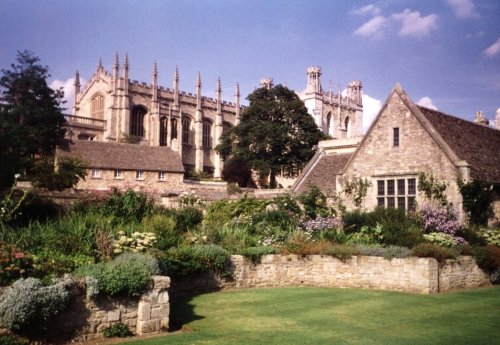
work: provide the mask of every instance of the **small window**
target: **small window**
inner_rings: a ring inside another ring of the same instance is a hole
[[[378,192],[378,196],[384,196],[385,194],[385,181],[383,180],[378,180],[377,182]]]
[[[395,208],[395,198],[393,197],[388,197],[387,200],[387,207],[390,208]]]
[[[203,125],[203,146],[206,148],[210,148],[211,146],[211,124],[207,122],[204,122]]]
[[[117,179],[121,179],[122,177],[122,171],[120,169],[116,169],[114,172],[114,178]]]
[[[158,180],[163,181],[165,180],[165,172],[161,171],[158,173]]]
[[[136,173],[136,180],[142,180],[144,179],[143,172],[142,170],[137,170]]]
[[[387,180],[387,195],[394,195],[395,193],[395,189],[394,180]]]
[[[397,198],[398,206],[397,204],[398,209],[403,209],[403,211],[406,207],[405,206],[406,198],[404,197],[399,197]]]
[[[101,170],[99,169],[94,169],[96,168],[92,169],[92,178],[101,178]]]
[[[395,147],[399,147],[400,143],[399,128],[400,127],[395,127],[397,128],[393,128],[393,146]]]
[[[386,206],[385,205],[385,199],[384,197],[381,197],[377,198],[377,206],[382,207]]]
[[[398,179],[397,182],[397,194],[400,195],[405,195],[405,180],[403,179]]]
[[[408,195],[416,195],[416,179],[414,178],[410,178],[412,179],[408,179]]]

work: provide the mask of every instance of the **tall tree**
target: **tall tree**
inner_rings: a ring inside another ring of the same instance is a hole
[[[293,91],[281,85],[278,85],[269,89],[260,87],[248,96],[249,106],[242,114],[241,122],[236,126],[229,129],[224,132],[216,149],[225,160],[229,157],[234,157],[244,162],[251,168],[262,174],[269,174],[271,187],[276,186],[276,174],[281,172],[289,176],[296,176],[314,154],[316,145],[324,136],[308,113],[304,104]]]
[[[53,90],[47,84],[47,80],[50,76],[48,67],[40,65],[40,59],[27,50],[17,54],[16,62],[12,64],[10,70],[1,69],[2,75],[0,79],[0,162],[0,188],[4,188],[12,184],[16,173],[29,175],[32,171],[35,161],[41,157],[53,156],[57,141],[64,136],[63,125],[65,121],[61,109],[63,94],[62,90]]]

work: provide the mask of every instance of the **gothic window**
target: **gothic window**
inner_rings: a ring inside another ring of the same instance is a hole
[[[330,129],[331,125],[331,117],[332,117],[331,113],[328,113],[327,117],[326,126],[326,131],[325,129],[324,133],[330,135],[332,134]]]
[[[183,144],[187,144],[189,143],[190,125],[190,120],[187,118],[183,118],[182,121],[182,142]]]
[[[177,139],[177,119],[171,119],[171,139]]]
[[[203,125],[203,136],[202,138],[203,142],[202,142],[204,147],[209,148],[212,146],[211,143],[211,124],[208,122],[204,122]]]
[[[91,103],[91,118],[98,119],[103,119],[104,117],[104,96],[101,94],[97,94],[92,98]]]
[[[160,118],[160,126],[159,141],[159,145],[162,146],[166,146],[167,144],[167,131],[168,121],[166,117],[164,116]]]
[[[398,208],[408,210],[414,210],[416,193],[416,179],[413,177],[409,178],[397,178],[399,179],[391,178],[377,180],[377,205],[381,207]]]
[[[143,137],[144,137],[144,119],[147,112],[147,111],[144,107],[138,106],[140,107],[134,107],[132,112],[130,124],[130,135],[134,136]]]

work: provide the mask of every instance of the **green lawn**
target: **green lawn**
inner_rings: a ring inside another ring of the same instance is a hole
[[[310,288],[282,288],[227,291],[201,295],[193,298],[177,301],[172,304],[171,319],[173,325],[188,328],[192,331],[139,341],[127,344],[155,345],[160,344],[322,344],[426,344],[466,345],[500,344],[500,287],[496,287],[434,295],[421,295],[354,289]]]

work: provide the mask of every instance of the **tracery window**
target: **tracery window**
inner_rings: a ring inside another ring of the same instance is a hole
[[[162,146],[166,146],[167,144],[167,133],[168,119],[164,116],[160,118],[160,126],[159,131],[160,129],[159,138],[159,145]]]
[[[203,134],[202,141],[203,147],[209,148],[212,146],[211,139],[211,124],[208,122],[204,122],[203,125]]]
[[[130,135],[134,136],[143,137],[144,137],[144,119],[147,112],[147,111],[144,107],[139,106],[139,107],[134,107],[131,115],[130,128]]]
[[[182,119],[182,142],[183,144],[187,144],[189,143],[190,125],[190,120],[186,117]]]
[[[171,119],[171,139],[177,139],[178,134],[177,133],[177,119]]]
[[[330,135],[332,134],[330,129],[331,125],[331,113],[328,113],[326,121],[326,130],[324,132],[325,134]]]
[[[104,117],[104,96],[101,94],[97,94],[92,98],[91,103],[91,118],[98,119],[103,119]]]

